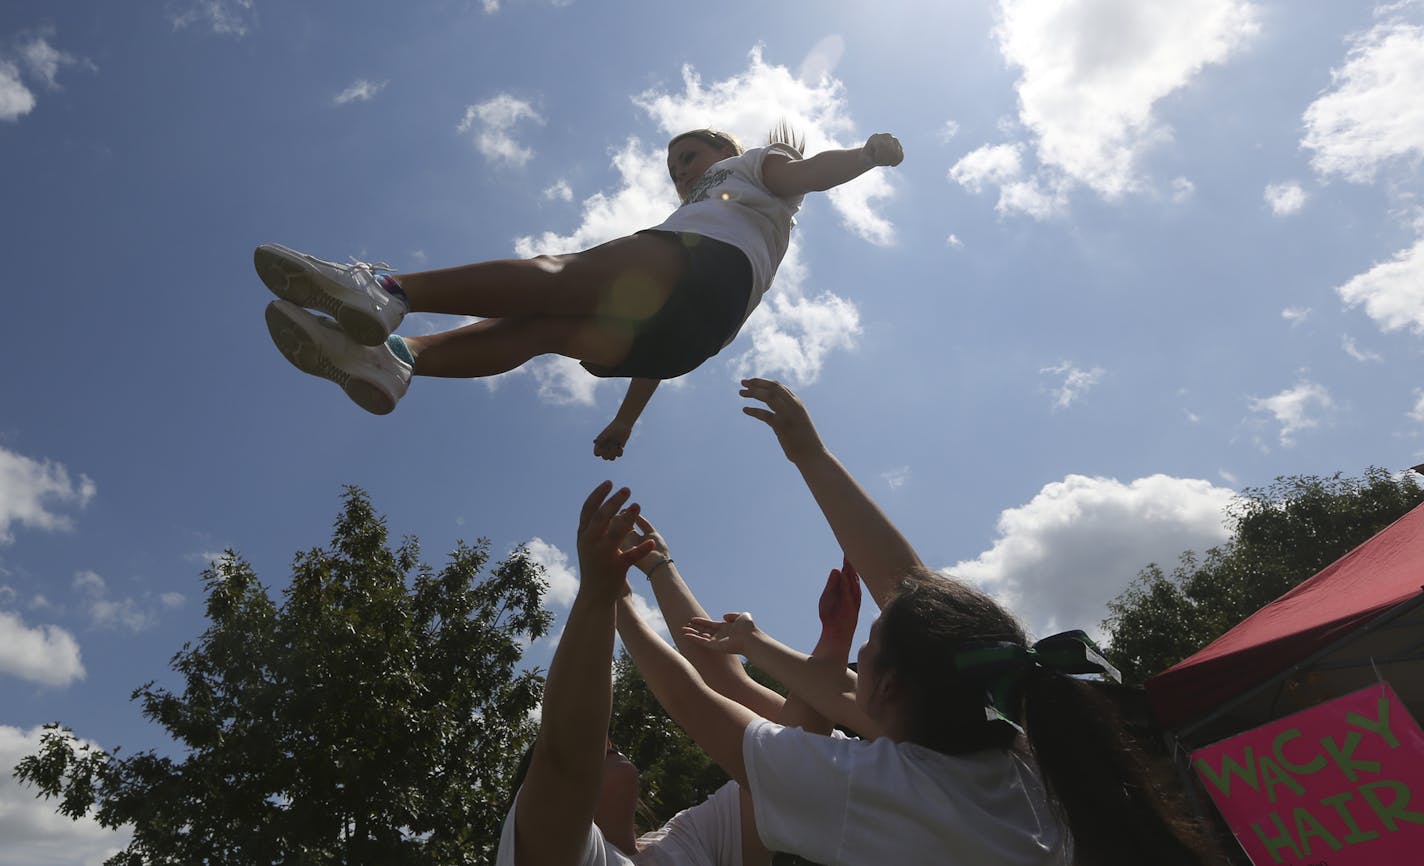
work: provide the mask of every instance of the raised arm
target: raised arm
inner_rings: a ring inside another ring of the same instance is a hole
[[[665,620],[669,625],[678,649],[690,662],[707,685],[722,695],[741,704],[760,716],[776,720],[786,700],[780,695],[753,680],[736,657],[709,650],[698,642],[683,637],[681,627],[697,616],[705,619],[708,615],[678,571],[665,540],[647,519],[639,515],[635,524],[636,528],[625,541],[625,547],[651,540],[654,544],[653,550],[634,565],[646,575]]]
[[[903,162],[903,151],[897,139],[889,133],[875,133],[860,147],[847,149],[822,151],[809,158],[795,159],[780,151],[771,151],[765,156],[762,166],[762,180],[767,189],[779,197],[792,197],[814,191],[824,191],[845,183],[878,166],[894,166]]]
[[[630,496],[626,488],[608,496],[612,483],[604,482],[589,495],[581,511],[578,540],[581,582],[546,678],[541,727],[535,744],[529,770],[519,794],[515,818],[516,866],[558,866],[575,863],[587,840],[600,789],[612,703],[611,676],[616,599],[627,591],[625,576],[629,564],[652,549],[650,542],[625,550],[619,547],[638,514],[637,504],[619,511]]]
[[[901,582],[912,571],[924,569],[924,564],[907,540],[822,442],[804,406],[794,393],[778,382],[762,379],[742,380],[741,396],[760,401],[766,406],[745,406],[743,412],[766,423],[774,432],[786,456],[798,469],[847,557],[856,564],[876,604],[884,608]]]
[[[787,687],[790,692],[800,696],[817,712],[834,722],[854,730],[867,740],[880,736],[880,727],[867,716],[855,701],[856,674],[848,669],[844,662],[804,655],[782,644],[758,628],[750,614],[744,613],[726,614],[721,622],[708,619],[695,619],[683,629],[688,638],[704,642],[711,650],[744,655]]]
[[[818,612],[822,625],[820,636],[810,658],[821,660],[827,665],[838,664],[843,668],[847,665],[860,610],[861,595],[859,577],[847,558],[841,568],[832,570],[818,602]],[[816,711],[807,700],[795,691],[790,691],[780,714],[773,720],[787,727],[799,727],[811,733],[829,734],[833,726],[831,719]]]
[[[615,460],[622,455],[635,424],[662,380],[645,378],[634,378],[630,380],[628,391],[614,418],[594,440],[594,455],[607,460]]]

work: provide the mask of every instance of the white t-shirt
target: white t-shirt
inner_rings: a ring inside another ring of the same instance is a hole
[[[630,858],[606,839],[596,826],[591,823],[579,866],[741,866],[741,824],[739,788],[735,782],[728,782],[702,803],[678,813],[665,826],[639,837],[639,852]],[[495,866],[515,866],[515,841],[514,816],[518,798],[504,821]]]
[[[767,153],[777,151],[798,159],[788,146],[774,144],[750,149],[739,155],[714,163],[697,182],[684,204],[661,224],[652,228],[658,230],[695,233],[735,246],[745,254],[750,262],[753,279],[748,305],[742,321],[754,310],[767,290],[788,247],[791,227],[804,197],[781,198],[771,193],[762,182],[762,164]]]
[[[1036,770],[1014,753],[994,750],[953,757],[910,743],[897,743],[885,737],[872,741],[828,738],[758,719],[747,727],[742,745],[759,834],[769,850],[790,852],[826,866],[1070,866],[1072,841],[1066,828],[1052,815]]]

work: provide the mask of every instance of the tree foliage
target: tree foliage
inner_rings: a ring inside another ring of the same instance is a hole
[[[1188,550],[1169,574],[1153,563],[1142,570],[1128,589],[1109,604],[1110,616],[1105,625],[1110,633],[1112,656],[1128,679],[1140,682],[1189,656],[1267,604],[1362,543],[1423,501],[1424,492],[1411,475],[1395,476],[1380,468],[1370,468],[1360,477],[1289,476],[1277,479],[1270,487],[1245,489],[1228,510],[1231,532],[1229,541],[1200,555]]]
[[[529,716],[542,700],[542,675],[519,668],[523,646],[547,632],[551,617],[542,607],[542,570],[521,549],[480,577],[488,561],[488,542],[458,546],[438,573],[419,561],[418,542],[408,537],[391,550],[383,520],[360,489],[348,488],[329,549],[314,549],[295,556],[291,583],[277,603],[246,562],[230,552],[205,571],[208,629],[174,656],[171,665],[183,683],[179,694],[151,682],[133,691],[145,717],[163,727],[179,745],[177,758],[150,751],[127,756],[86,747],[67,729],[51,725],[37,754],[24,758],[14,774],[75,819],[90,813],[105,827],[132,827],[132,843],[108,861],[111,866],[222,864],[466,864],[492,861],[513,766],[533,732]]]

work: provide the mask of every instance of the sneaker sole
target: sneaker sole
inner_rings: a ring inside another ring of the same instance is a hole
[[[314,267],[306,263],[300,253],[277,244],[262,244],[254,252],[254,267],[263,282],[274,295],[302,307],[326,313],[333,318],[354,341],[364,346],[378,346],[385,342],[390,332],[382,322],[359,308],[346,305],[340,299],[340,295],[348,291],[345,287],[329,279]]]
[[[270,336],[281,354],[295,367],[303,372],[338,384],[352,401],[366,411],[378,415],[390,414],[397,402],[372,384],[344,373],[327,359],[319,344],[309,330],[310,326],[277,302],[268,305],[265,316]]]

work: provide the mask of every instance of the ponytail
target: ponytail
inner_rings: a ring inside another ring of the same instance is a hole
[[[1154,778],[1146,756],[1127,736],[1118,708],[1095,685],[1055,671],[1037,666],[1028,671],[1023,682],[1023,703],[1026,734],[1055,808],[1066,819],[1075,843],[1075,866],[1134,866],[1148,862],[1157,866],[1200,866],[1211,861],[1212,847],[1184,804]]]

